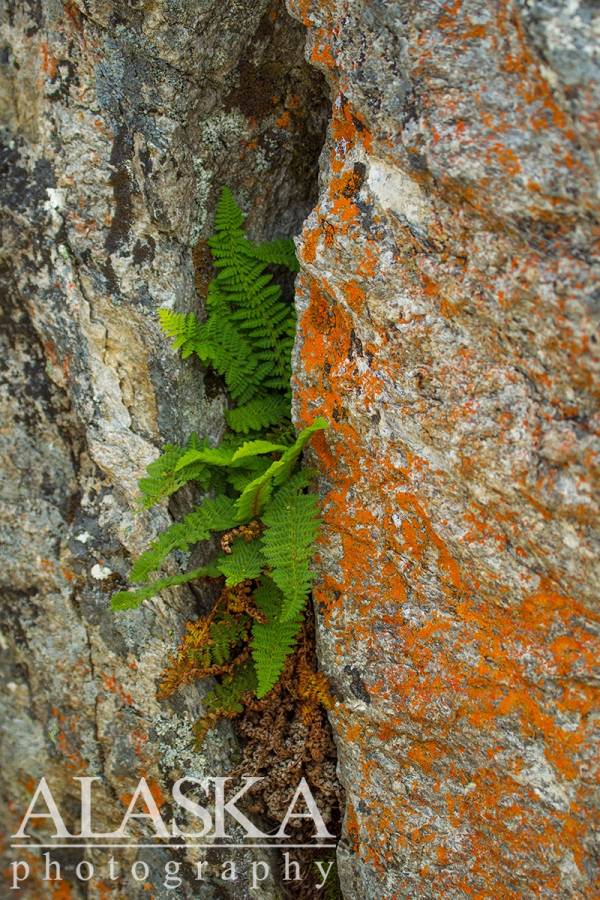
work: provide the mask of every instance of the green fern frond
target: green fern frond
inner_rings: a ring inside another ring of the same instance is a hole
[[[281,290],[273,281],[272,275],[265,271],[268,263],[256,257],[257,248],[247,240],[241,228],[243,218],[229,190],[223,189],[215,218],[215,233],[209,243],[217,271],[216,282],[218,291],[227,299],[230,314],[228,319],[249,344],[262,382],[268,387],[286,391],[289,385],[291,348],[293,341],[295,314],[293,306],[282,299]],[[225,310],[224,303],[220,310],[222,323]]]
[[[145,477],[140,480],[139,484],[142,503],[147,509],[174,493],[189,481],[194,481],[203,487],[208,487],[211,481],[211,473],[205,464],[199,461],[182,471],[177,468],[179,461],[189,452],[207,446],[207,441],[199,441],[194,433],[184,447],[167,444],[162,454],[154,461],[148,465]]]
[[[258,439],[250,441],[245,441],[243,445],[235,451],[231,459],[231,465],[233,466],[243,460],[242,464],[246,464],[249,458],[277,452],[282,453],[287,450],[287,446],[262,439]]]
[[[137,608],[146,600],[158,595],[162,590],[204,578],[217,578],[222,574],[215,565],[210,564],[182,574],[160,578],[141,588],[131,591],[119,591],[112,595],[110,607],[114,610],[124,610]]]
[[[300,456],[313,434],[318,431],[329,428],[327,420],[322,417],[317,417],[312,424],[301,431],[298,435],[293,445],[287,449],[275,466],[273,473],[273,477],[275,485],[280,485],[286,481],[290,476]]]
[[[150,573],[158,569],[170,553],[176,550],[186,551],[194,544],[208,539],[212,532],[221,532],[236,526],[234,500],[222,494],[213,499],[206,499],[197,509],[185,516],[181,522],[172,523],[134,563],[130,576],[130,581],[139,582],[146,581]]]
[[[269,577],[264,576],[253,595],[257,606],[267,617],[265,624],[254,620],[252,634],[252,655],[257,677],[256,697],[262,698],[270,691],[279,679],[287,658],[293,651],[302,622],[300,611],[288,621],[282,622],[283,597],[279,588]]]
[[[262,369],[258,371],[260,362],[253,353],[250,345],[231,315],[227,298],[219,290],[215,279],[209,289],[206,303],[209,316],[206,322],[200,323],[193,313],[177,313],[165,308],[158,310],[162,329],[172,338],[174,349],[181,350],[182,358],[187,358],[194,352],[203,363],[208,363],[223,377],[231,397],[239,403],[245,403],[256,393],[264,377]]]
[[[175,471],[179,472],[188,467],[200,463],[206,466],[226,467],[230,464],[235,450],[230,447],[224,447],[220,446],[216,448],[207,446],[199,449],[192,449],[188,451],[179,458],[175,466]]]
[[[228,586],[234,586],[246,580],[258,578],[265,566],[265,561],[259,539],[248,542],[242,539],[237,539],[232,545],[230,553],[220,556],[215,563],[220,573],[224,575]]]
[[[230,396],[238,403],[245,403],[256,394],[260,387],[263,375],[259,367],[259,361],[254,354],[250,345],[228,311],[224,313],[211,313],[207,322],[202,325],[196,335],[197,340],[193,345],[189,344],[203,363],[209,363],[224,379]]]
[[[160,311],[161,325],[185,358],[195,352],[202,362],[210,364],[224,379],[230,396],[240,406],[244,406],[260,395],[277,391],[286,394],[289,389],[291,349],[294,335],[295,311],[292,305],[283,300],[280,289],[266,269],[269,263],[282,264],[295,271],[297,266],[292,242],[284,239],[255,245],[248,241],[242,228],[243,217],[229,189],[223,188],[215,215],[215,234],[208,241],[218,273],[210,284],[206,299],[207,320],[201,324],[192,313],[184,314],[165,309]],[[250,431],[242,417],[240,430]],[[280,416],[274,419],[272,410],[268,415],[273,425]],[[253,411],[254,418],[260,412]]]
[[[232,675],[224,676],[221,684],[217,685],[203,697],[203,704],[208,712],[239,713],[243,710],[241,699],[245,693],[254,692],[256,688],[256,677],[252,663],[248,662],[238,667]]]
[[[304,606],[312,583],[312,574],[309,566],[315,540],[320,525],[315,495],[303,493],[306,482],[306,474],[301,471],[277,491],[261,518],[266,526],[262,539],[264,556],[271,568],[271,577],[283,593],[283,602],[281,620],[285,622],[293,619]]]
[[[265,397],[256,397],[248,403],[233,409],[228,409],[225,415],[229,427],[236,431],[240,431],[246,434],[250,431],[261,431],[275,425],[283,419],[290,417],[290,402],[288,398],[273,394]]]
[[[233,443],[226,444],[222,443],[218,448],[205,447],[198,449],[192,449],[186,452],[177,462],[174,471],[178,472],[190,466],[200,463],[210,466],[234,468],[247,467],[252,464],[254,458],[276,452],[282,453],[289,448],[284,445],[260,439],[252,441],[238,441],[242,446],[237,446]]]
[[[271,241],[254,246],[253,251],[256,258],[270,264],[281,265],[287,267],[293,274],[299,270],[299,264],[296,256],[294,242],[290,239],[276,239]]]
[[[265,472],[271,464],[271,459],[267,457],[258,457],[248,462],[248,466],[244,468],[229,469],[227,473],[227,480],[229,485],[231,485],[237,494],[241,494],[250,483]],[[238,517],[236,524],[241,523]],[[246,518],[252,518],[251,515]]]
[[[231,190],[227,187],[223,187],[221,191],[215,214],[215,228],[220,231],[234,232],[242,228],[244,220],[243,215],[236,203]]]
[[[248,484],[236,502],[238,521],[242,522],[260,515],[271,495],[274,486],[282,484],[289,478],[304,448],[314,432],[328,427],[327,421],[319,417],[308,427],[302,430],[292,445],[285,450],[280,459],[272,463],[266,471]]]
[[[222,665],[230,660],[232,651],[245,636],[248,628],[249,617],[245,615],[237,616],[226,613],[210,625],[210,635],[212,643],[210,648],[212,663]]]
[[[272,474],[273,464],[271,464],[267,470],[249,482],[244,488],[240,496],[236,501],[235,506],[238,522],[244,522],[257,517],[261,512],[270,497],[272,493]]]
[[[193,352],[197,352],[197,346],[201,343],[202,327],[194,313],[178,313],[166,308],[160,308],[159,313],[159,319],[163,330],[173,341],[173,348],[181,351],[182,358],[188,358]]]

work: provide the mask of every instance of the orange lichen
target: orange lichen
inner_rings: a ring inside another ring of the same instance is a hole
[[[280,128],[285,129],[289,129],[291,125],[291,117],[289,111],[285,110],[276,120],[276,125]]]
[[[423,741],[425,742],[415,743],[408,749],[406,754],[408,759],[414,763],[418,764],[426,773],[430,774],[437,758],[443,755],[443,751],[432,741]]]
[[[133,706],[133,699],[130,693],[125,690],[123,686],[118,683],[115,677],[106,673],[102,673],[101,676],[103,686],[108,691],[118,696],[122,703],[127,706]]]
[[[366,246],[362,257],[356,270],[356,274],[363,278],[370,278],[376,273],[378,260],[378,256],[375,242],[369,242]]]
[[[314,262],[320,237],[321,237],[321,229],[318,227],[310,229],[306,229],[303,233],[302,240],[301,258],[307,263]]]
[[[50,886],[52,893],[53,900],[72,900],[73,894],[69,884],[66,880],[62,879],[59,881],[51,881]]]
[[[312,63],[322,65],[329,69],[333,69],[335,66],[335,60],[333,56],[330,44],[323,40],[313,46],[310,57]]]
[[[359,141],[367,153],[371,152],[372,146],[372,137],[362,117],[357,111],[353,111],[348,101],[340,93],[339,100],[334,106],[333,115],[331,123],[331,130],[334,141],[339,142],[344,142],[346,152]]]
[[[53,80],[56,78],[58,67],[58,61],[56,57],[51,54],[47,42],[43,41],[40,45],[40,52],[42,56],[42,66],[43,70],[48,77]]]
[[[351,309],[356,313],[360,312],[363,306],[366,294],[365,289],[356,281],[354,280],[346,283],[344,290],[346,299]]]

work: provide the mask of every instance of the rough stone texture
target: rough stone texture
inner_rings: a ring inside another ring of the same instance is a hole
[[[199,714],[201,691],[194,689],[170,704],[155,701],[156,680],[187,618],[194,616],[202,599],[182,590],[137,612],[115,616],[106,609],[111,591],[122,584],[130,559],[167,520],[167,510],[144,514],[136,507],[136,481],[165,440],[183,440],[193,429],[217,437],[222,427],[223,396],[191,361],[182,366],[157,328],[156,309],[165,304],[185,311],[197,305],[190,247],[207,235],[217,190],[227,182],[250,213],[251,233],[267,237],[297,229],[314,201],[316,166],[326,112],[324,79],[303,60],[304,30],[277,1],[257,0],[130,3],[122,0],[10,0],[2,5],[0,101],[4,142],[2,152],[2,418],[0,452],[3,473],[0,530],[3,707],[0,758],[7,835],[15,829],[38,779],[45,774],[70,827],[76,826],[78,774],[101,775],[95,807],[100,829],[115,828],[123,813],[122,800],[142,773],[152,779],[158,796],[167,795],[176,773],[226,774],[236,746],[225,728],[198,757],[190,752],[191,724]],[[72,896],[149,896],[143,885],[122,879],[78,888],[69,872]],[[203,887],[202,897],[247,896],[245,879],[233,885],[216,881]],[[155,897],[173,894],[160,888],[160,871],[171,854],[153,850],[144,857],[151,866]],[[55,892],[35,879],[21,895],[42,898]],[[201,290],[206,279],[200,242],[195,285]],[[198,888],[186,882],[176,896],[198,896]],[[273,884],[251,896],[276,896]],[[62,860],[72,865],[79,857],[70,850]]]
[[[318,598],[320,658],[341,700],[332,717],[348,804],[339,859],[344,895],[349,898],[598,897],[593,843],[598,752],[597,733],[597,554],[592,543],[597,504],[596,336],[592,325],[594,227],[597,223],[598,7],[594,2],[439,0],[289,0],[289,8],[309,29],[308,59],[327,74],[334,101],[319,198],[302,234],[295,395],[298,424],[323,413],[332,427],[315,441],[314,461],[320,469],[325,527],[320,546]]]

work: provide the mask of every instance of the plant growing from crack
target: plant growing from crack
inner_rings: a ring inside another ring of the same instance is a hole
[[[218,675],[218,685],[203,698],[207,712],[195,730],[198,741],[219,718],[235,718],[247,704],[265,697],[278,681],[302,631],[304,613],[311,587],[310,560],[319,525],[316,497],[307,491],[313,474],[301,464],[302,451],[314,433],[328,426],[322,417],[296,435],[291,422],[291,355],[295,326],[295,312],[268,270],[269,265],[283,265],[294,273],[298,267],[291,239],[252,244],[243,232],[243,217],[230,191],[224,187],[215,214],[215,233],[209,244],[217,274],[210,283],[206,298],[207,319],[201,323],[193,313],[183,314],[164,309],[159,312],[162,326],[184,358],[195,354],[223,377],[232,403],[226,414],[229,430],[217,448],[193,434],[185,446],[167,445],[161,456],[150,465],[140,484],[144,506],[151,507],[192,481],[205,496],[196,508],[164,531],[134,563],[129,579],[138,586],[112,595],[113,610],[133,609],[164,589],[200,579],[221,579],[222,591],[208,615],[188,624],[181,646],[162,677],[161,694],[166,697],[180,685],[199,678]],[[217,534],[221,551],[206,565],[181,574],[152,578],[174,550],[187,551],[194,545],[212,540]],[[329,703],[324,676],[309,672],[305,685],[306,701]]]

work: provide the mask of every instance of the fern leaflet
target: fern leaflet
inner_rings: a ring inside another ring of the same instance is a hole
[[[267,263],[284,266],[295,274],[299,269],[299,265],[296,257],[294,244],[291,239],[276,239],[254,246],[253,251],[256,258]]]
[[[135,582],[145,581],[151,572],[159,568],[170,553],[175,550],[187,551],[190,546],[209,538],[212,532],[224,531],[233,527],[236,523],[233,499],[220,494],[216,499],[207,499],[197,509],[185,516],[181,522],[174,523],[162,533],[144,553],[135,561],[129,578]]]
[[[247,433],[253,431],[263,431],[290,416],[290,406],[289,399],[284,396],[273,395],[266,397],[257,397],[242,406],[226,411],[226,419],[229,426],[233,431]]]
[[[206,465],[198,460],[195,465],[182,472],[178,469],[178,462],[189,452],[193,450],[197,452],[199,448],[207,446],[207,441],[200,441],[194,433],[184,448],[167,444],[162,454],[154,461],[148,465],[146,476],[139,482],[142,502],[145,507],[151,507],[180,489],[185,484],[190,481],[194,481],[207,488],[211,481],[211,474]]]
[[[249,543],[242,539],[238,539],[233,544],[230,553],[219,557],[215,564],[219,572],[224,575],[227,586],[234,586],[248,579],[254,579],[259,577],[265,564],[260,543],[257,539]]]
[[[163,590],[204,578],[217,578],[221,573],[215,564],[210,564],[182,574],[160,578],[143,587],[133,591],[119,591],[112,595],[110,607],[114,610],[124,610],[137,608],[146,600],[158,595]]]
[[[311,587],[312,577],[309,566],[313,546],[319,527],[319,523],[316,499],[313,495],[302,493],[306,483],[306,473],[300,472],[279,489],[263,514],[262,519],[266,526],[262,539],[264,556],[271,568],[271,577],[283,594],[281,621],[290,621],[302,610]]]
[[[269,692],[279,679],[287,658],[293,649],[302,623],[302,617],[299,612],[289,620],[282,623],[281,618],[283,602],[281,591],[271,579],[264,576],[254,594],[254,598],[258,607],[267,617],[265,624],[255,620],[253,624],[252,653],[258,684],[256,692],[257,697],[261,698]]]
[[[201,340],[202,327],[194,313],[179,313],[162,307],[159,311],[159,319],[164,332],[173,339],[173,348],[181,351],[182,358],[188,358],[196,349]]]

